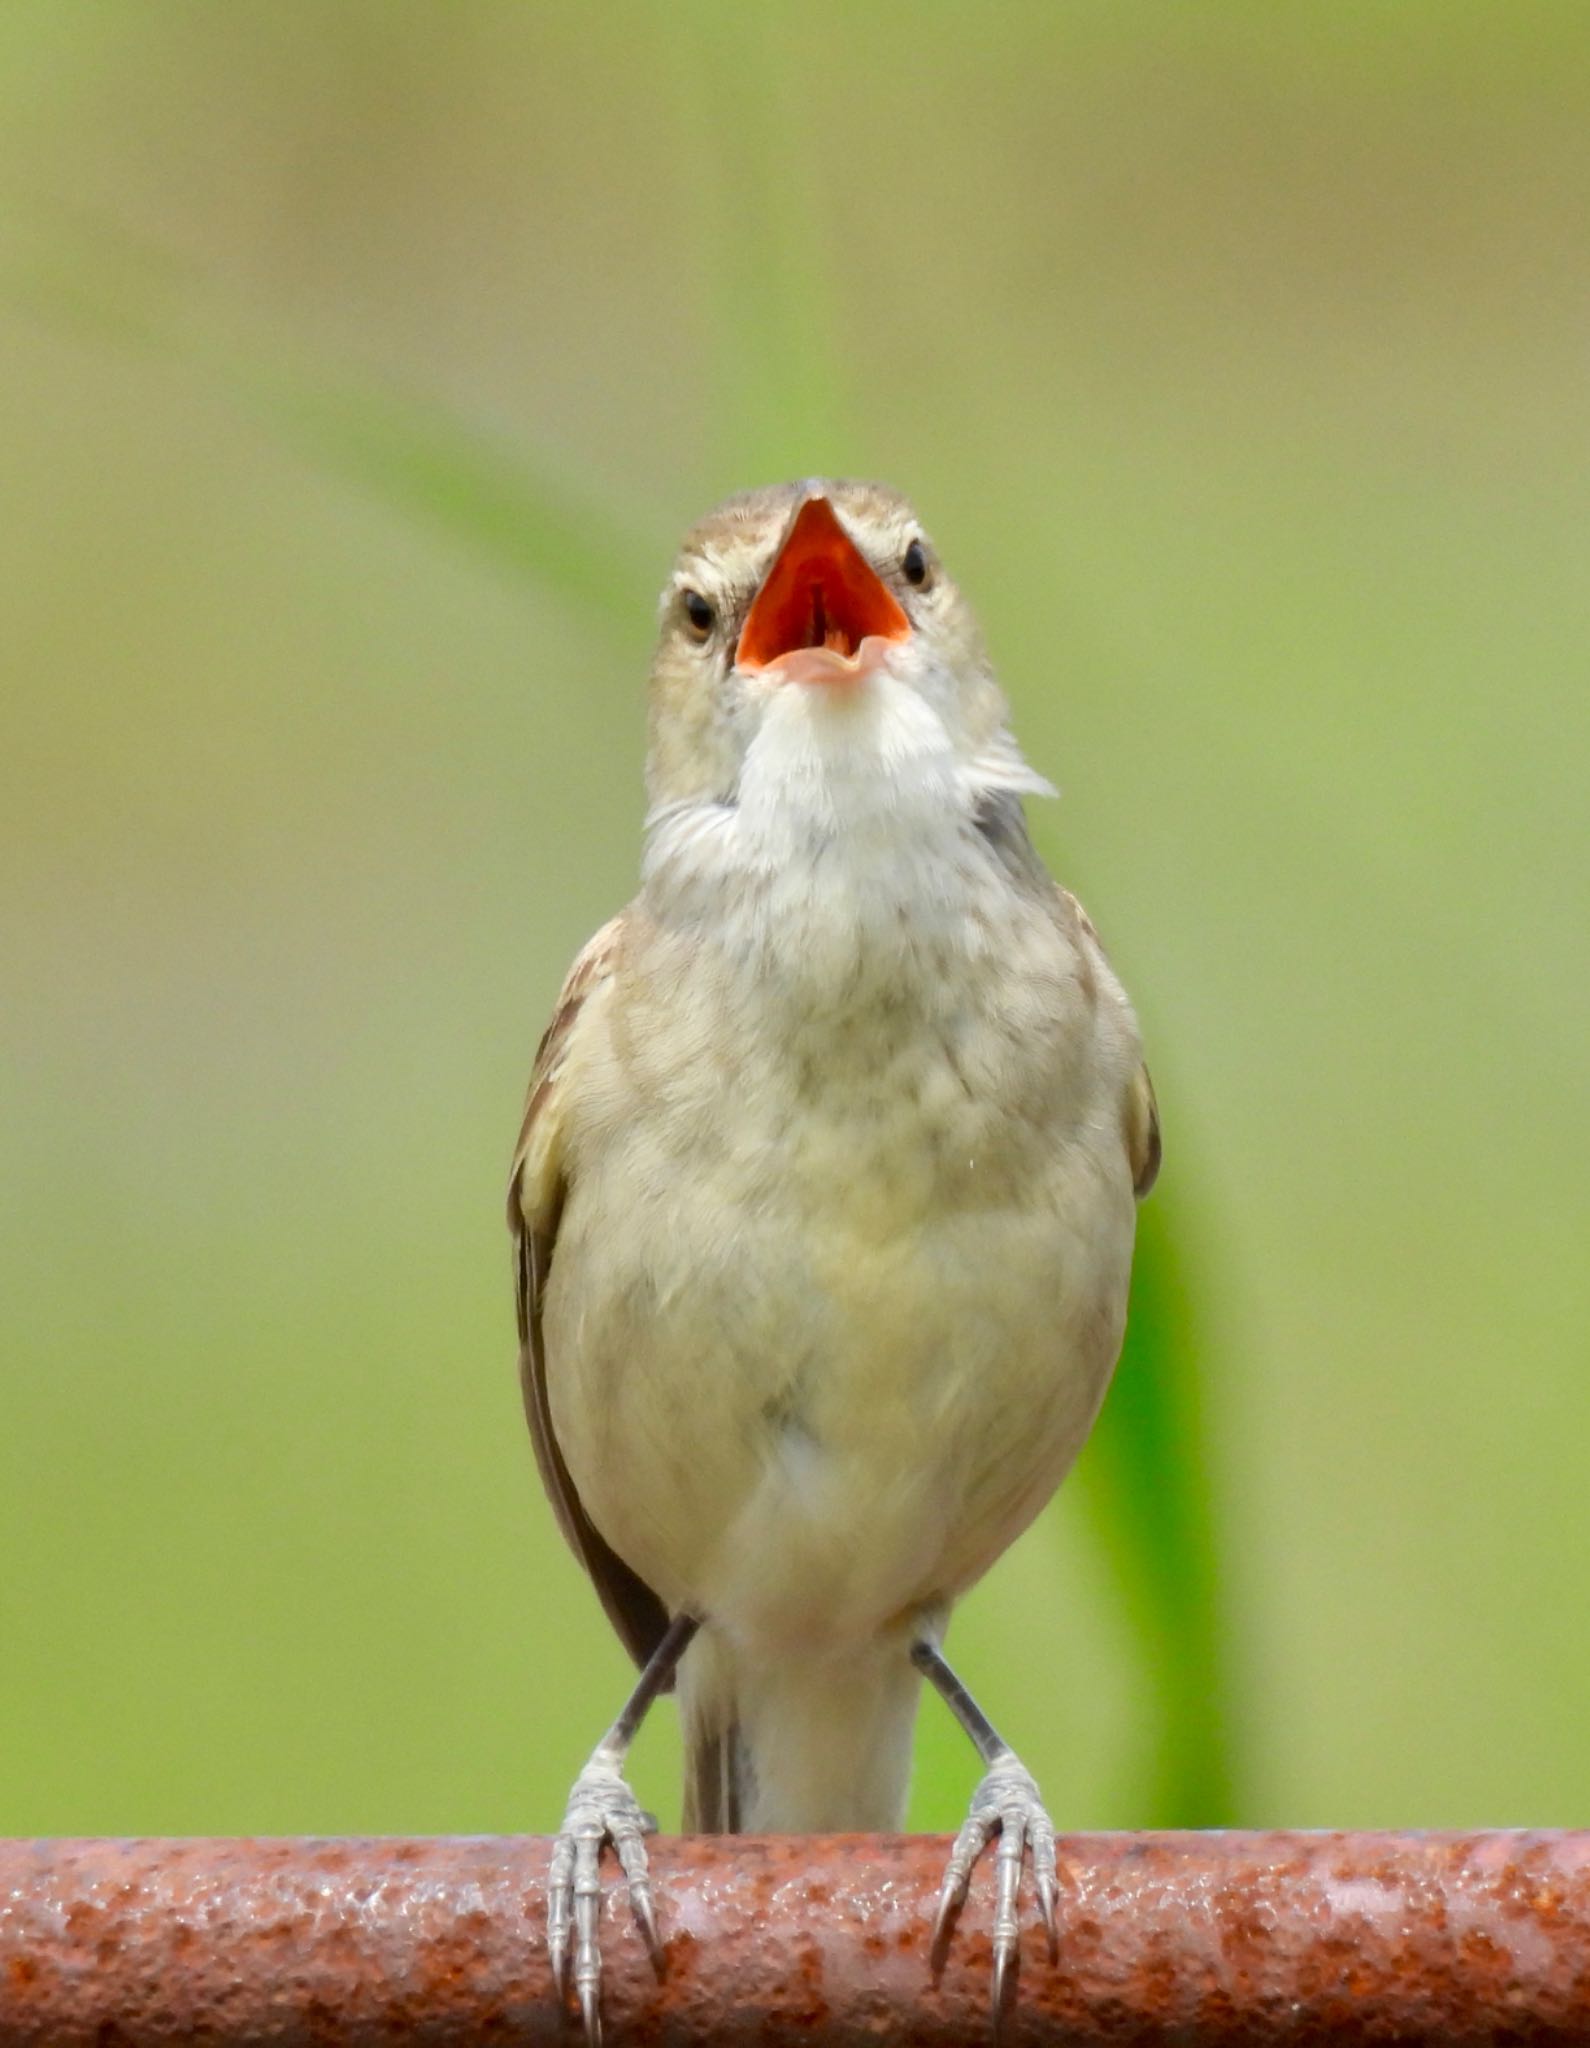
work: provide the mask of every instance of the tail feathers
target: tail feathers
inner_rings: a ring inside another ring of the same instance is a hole
[[[744,1832],[744,1814],[750,1803],[747,1782],[749,1759],[738,1724],[732,1722],[721,1728],[698,1728],[692,1731],[687,1750],[682,1823],[685,1833],[731,1834]]]
[[[732,1664],[725,1647],[704,1629],[689,1649],[678,1674],[678,1691],[685,1747],[682,1827],[687,1833],[739,1833],[746,1830],[751,1803],[750,1758],[737,1712]]]
[[[731,1644],[704,1628],[680,1664],[678,1687],[686,1755],[683,1822],[686,1832],[737,1833],[893,1830],[903,1825],[919,1679],[901,1643],[871,1645],[853,1660],[788,1660]]]

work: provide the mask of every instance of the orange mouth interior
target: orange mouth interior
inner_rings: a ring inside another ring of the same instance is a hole
[[[737,664],[754,670],[772,665],[785,656],[812,649],[823,650],[851,663],[869,636],[897,642],[905,640],[912,630],[905,612],[850,539],[825,496],[806,499],[752,605],[738,645]]]

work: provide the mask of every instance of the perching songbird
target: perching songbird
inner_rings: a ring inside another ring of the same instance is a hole
[[[1024,1853],[1054,1945],[1055,1835],[1033,1779],[952,1674],[940,1646],[952,1606],[1048,1502],[1090,1430],[1122,1343],[1136,1213],[1160,1162],[1157,1111],[1133,1012],[1084,912],[1035,855],[1019,799],[1052,792],[1021,756],[972,613],[905,499],[872,483],[807,481],[732,498],[688,534],[664,593],[651,681],[646,836],[640,893],[575,960],[537,1055],[510,1183],[524,1394],[538,1465],[561,1524],[642,1678],[575,1782],[552,1861],[547,1936],[560,1990],[574,1986],[592,2044],[600,2039],[599,1857],[611,1842],[654,1957],[661,1958],[642,1835],[651,1825],[621,1774],[629,1744],[653,1698],[676,1683],[686,1749],[685,1829],[734,1832],[896,1829],[902,1825],[920,1680],[939,1689],[987,1769],[947,1864],[934,1943],[939,1962],[979,1853],[999,1833],[994,1943],[995,2013],[1012,1978]]]

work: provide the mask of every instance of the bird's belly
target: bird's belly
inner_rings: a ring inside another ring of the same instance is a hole
[[[603,1230],[600,1184],[564,1220],[546,1311],[549,1382],[556,1432],[587,1512],[613,1547],[672,1604],[688,1606],[744,1638],[817,1648],[871,1635],[926,1602],[955,1596],[984,1570],[1046,1501],[1086,1436],[1118,1351],[1132,1235],[1131,1195],[1101,1172],[1094,1199],[1077,1205],[1075,1163],[1059,1191],[1037,1185],[1017,1201],[921,1201],[859,1173],[817,1202],[796,1178],[779,1199],[737,1200],[717,1175],[675,1185],[620,1236]]]

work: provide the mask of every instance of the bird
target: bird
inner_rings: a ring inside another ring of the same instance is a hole
[[[1090,1431],[1122,1345],[1138,1202],[1160,1166],[1158,1111],[1133,1010],[1085,912],[1034,851],[1021,800],[1055,793],[1023,756],[973,612],[907,498],[883,484],[812,478],[731,497],[687,533],[662,595],[648,698],[647,809],[639,891],[574,960],[535,1058],[509,1186],[523,1391],[539,1473],[565,1535],[641,1676],[575,1780],[548,1867],[547,1942],[559,1996],[576,2001],[591,2048],[601,2042],[600,1858],[611,1845],[654,1963],[664,1965],[644,1839],[655,1827],[623,1776],[629,1743],[656,1697],[676,1688],[685,1746],[684,1828],[713,1833],[896,1830],[903,1824],[915,1713],[924,1680],[943,1695],[985,1768],[944,1870],[931,1953],[941,1970],[977,1859],[997,1835],[991,1990],[996,2024],[1013,1991],[1025,1866],[1055,1954],[1055,1832],[1034,1780],[945,1659],[950,1610],[1050,1500]]]

